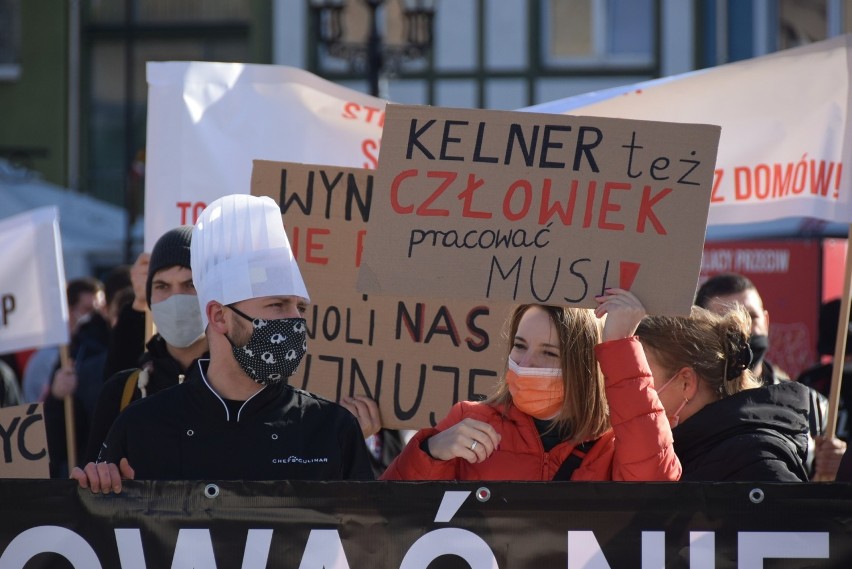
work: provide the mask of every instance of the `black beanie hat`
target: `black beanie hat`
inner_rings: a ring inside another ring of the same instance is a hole
[[[151,298],[152,282],[155,274],[160,270],[174,266],[179,266],[191,269],[190,258],[190,247],[193,225],[182,225],[163,234],[156,243],[151,254],[146,285],[146,295],[148,306],[151,306]]]

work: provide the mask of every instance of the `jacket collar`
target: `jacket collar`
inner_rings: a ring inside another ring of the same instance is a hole
[[[210,361],[208,357],[197,360],[196,364],[198,373],[192,374],[193,389],[199,394],[207,410],[212,413],[219,413],[227,421],[241,421],[259,412],[277,401],[283,392],[291,387],[283,383],[264,386],[241,405],[235,418],[233,416],[224,399],[217,393],[208,380],[207,373]]]

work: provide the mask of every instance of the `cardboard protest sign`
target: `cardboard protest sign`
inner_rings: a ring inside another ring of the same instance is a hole
[[[41,404],[29,404],[0,409],[0,444],[2,444],[2,460],[0,460],[0,478],[49,478],[49,464],[43,408]]]
[[[145,201],[145,248],[148,252],[163,233],[181,224],[194,224],[206,204],[227,194],[248,193],[253,159],[330,163],[350,167],[376,168],[382,129],[384,101],[327,81],[304,70],[283,66],[201,62],[148,62],[147,66],[148,96]]]
[[[536,105],[526,110],[538,113],[563,113],[676,122],[706,122],[723,126],[709,212],[709,225],[758,222],[800,216],[852,224],[852,171],[847,163],[852,147],[850,112],[852,105],[849,77],[852,64],[852,35],[847,34],[807,45],[737,62],[674,76]]]
[[[0,241],[3,245],[3,254],[0,258],[0,353],[4,353],[68,343],[68,311],[65,290],[65,278],[59,229],[58,212],[57,207],[45,207],[29,211],[0,221]]]
[[[306,315],[308,330],[308,353],[291,384],[336,401],[349,394],[367,394],[378,401],[385,427],[413,428],[431,425],[442,419],[454,402],[490,395],[505,362],[505,350],[499,335],[510,308],[507,304],[446,300],[413,296],[374,296],[358,293],[355,286],[364,238],[376,228],[372,208],[385,192],[375,184],[374,173],[369,170],[275,162],[255,160],[251,184],[251,194],[269,196],[279,203],[292,247],[312,300]]]
[[[388,105],[376,183],[377,195],[372,212],[374,224],[366,239],[357,285],[361,292],[562,304],[594,308],[594,296],[616,285],[633,291],[651,313],[689,314],[698,278],[720,128],[716,126],[480,110]]]

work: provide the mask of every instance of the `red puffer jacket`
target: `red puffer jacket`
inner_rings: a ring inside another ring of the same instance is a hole
[[[561,464],[575,450],[571,442],[561,442],[549,452],[545,452],[532,418],[511,405],[505,415],[501,410],[482,403],[465,401],[456,404],[445,419],[434,428],[420,430],[382,476],[381,480],[516,480],[537,481],[553,479]],[[670,426],[653,385],[650,370],[640,343],[634,337],[602,343],[596,346],[596,355],[604,375],[612,426],[593,446],[573,473],[571,480],[596,481],[677,481],[681,473],[681,466],[674,452]],[[444,461],[433,459],[420,448],[421,442],[468,417],[488,423],[501,435],[500,447],[481,463],[471,464],[459,458]]]

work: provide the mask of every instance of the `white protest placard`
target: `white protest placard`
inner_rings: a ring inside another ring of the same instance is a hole
[[[716,126],[481,110],[388,105],[372,214],[375,218],[366,239],[358,283],[360,292],[559,304],[595,307],[594,297],[613,285],[632,290],[652,313],[689,314],[698,278],[720,128]]]
[[[52,345],[67,344],[69,339],[68,324],[68,310],[65,289],[65,278],[59,229],[58,210],[54,207],[45,207],[29,211],[0,221],[0,242],[3,246],[3,254],[0,260],[0,354]]]
[[[375,183],[375,171],[327,166],[255,160],[252,176],[252,194],[270,196],[280,205],[289,239],[312,301],[307,310],[308,352],[290,384],[339,402],[341,396],[364,394],[378,401],[384,426],[392,428],[417,428],[436,424],[458,400],[478,399],[491,394],[504,362],[505,346],[500,333],[511,306],[501,303],[405,296],[375,296],[358,293],[355,286],[365,237],[377,223],[370,210],[384,193]]]
[[[49,478],[49,463],[43,407],[41,403],[15,406],[0,409],[0,445],[2,452],[0,459],[0,478]]]
[[[148,94],[145,206],[145,249],[149,251],[162,234],[178,225],[195,222],[206,204],[224,195],[249,192],[252,164],[255,159],[318,163],[361,168],[376,168],[384,114],[384,101],[324,80],[303,70],[283,66],[196,62],[149,62],[147,66]]]
[[[852,153],[850,76],[852,35],[846,35],[805,46],[703,70],[592,94],[586,94],[530,107],[526,111],[678,122],[697,122],[721,125],[722,129],[708,220],[709,225],[758,222],[790,217],[811,217],[830,221],[852,223],[852,168],[847,164]]]

